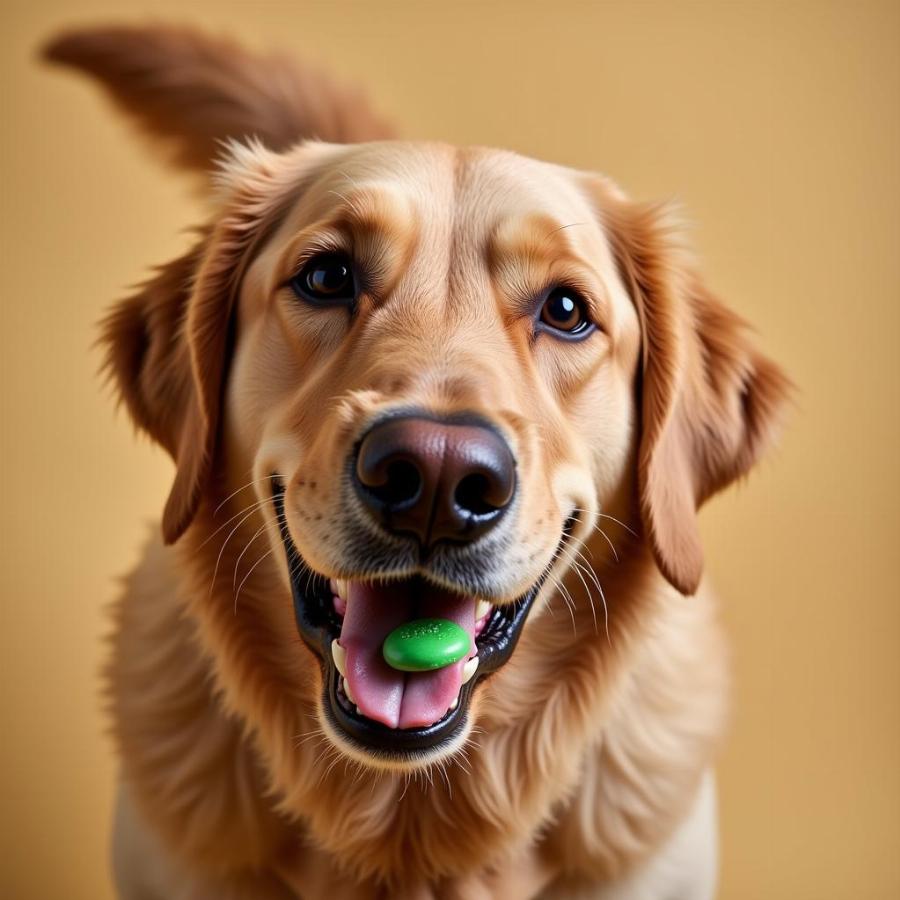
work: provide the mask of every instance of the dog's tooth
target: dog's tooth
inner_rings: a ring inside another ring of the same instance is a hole
[[[342,681],[343,688],[346,695],[349,701],[354,704],[356,703],[355,699],[352,694],[347,680],[345,676]]]
[[[331,647],[334,664],[341,676],[346,676],[346,650],[339,644],[338,640],[333,640]]]
[[[466,684],[474,675],[478,667],[479,661],[479,656],[474,656],[464,665],[462,676],[462,684]]]
[[[329,580],[329,587],[333,595],[335,595],[345,600],[346,600],[349,594],[349,581],[345,579],[340,579],[334,578]]]
[[[475,614],[475,620],[476,622],[480,620],[490,612],[492,605],[487,601],[483,599],[479,599],[477,604]]]
[[[458,707],[459,701],[459,696],[457,696],[454,700],[449,709],[449,711],[453,711],[454,710]]]

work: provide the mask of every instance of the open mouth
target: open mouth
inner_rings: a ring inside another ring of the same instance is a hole
[[[373,580],[330,580],[311,570],[299,553],[289,533],[284,512],[284,485],[274,477],[273,498],[289,567],[296,622],[302,638],[317,655],[323,667],[325,715],[350,740],[376,756],[396,757],[433,749],[451,740],[464,728],[473,691],[480,680],[499,668],[510,658],[529,611],[550,569],[514,602],[496,606],[478,598],[451,591],[416,576],[381,582]],[[398,628],[436,621],[452,624],[453,631],[465,644],[454,662],[432,669],[403,671],[385,661],[384,643]],[[570,529],[567,524],[556,555],[560,553]]]

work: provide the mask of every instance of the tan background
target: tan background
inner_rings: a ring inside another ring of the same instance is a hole
[[[721,773],[724,898],[884,898],[900,896],[900,489],[900,320],[900,130],[900,3],[578,3],[565,0],[506,4],[82,0],[1,6],[2,124],[2,417],[2,568],[0,784],[0,897],[107,899],[106,844],[115,767],[97,693],[105,605],[162,502],[171,472],[167,458],[134,437],[95,378],[94,321],[124,287],[176,252],[198,214],[180,180],[154,164],[86,84],[33,65],[35,44],[67,23],[154,16],[203,23],[261,44],[276,43],[363,80],[409,135],[506,146],[539,157],[608,172],[639,197],[678,195],[689,209],[711,281],[758,327],[764,345],[787,366],[802,390],[783,448],[742,487],[715,501],[703,516],[710,569],[723,595],[735,646],[737,713]]]

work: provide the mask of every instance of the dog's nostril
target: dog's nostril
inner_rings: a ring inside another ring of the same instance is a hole
[[[397,460],[389,463],[386,468],[386,479],[384,484],[374,488],[373,493],[385,502],[393,506],[398,506],[413,502],[418,498],[422,488],[422,476],[418,469],[412,462],[405,460]]]
[[[473,515],[486,515],[497,510],[498,506],[490,502],[491,486],[490,480],[483,473],[473,473],[463,478],[456,487],[454,494],[454,501],[457,507],[464,512]]]

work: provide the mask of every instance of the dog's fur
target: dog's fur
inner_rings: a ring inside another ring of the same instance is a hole
[[[210,195],[215,210],[191,249],[116,307],[103,326],[108,370],[136,424],[171,453],[177,470],[158,539],[151,540],[117,607],[108,684],[124,785],[115,863],[123,896],[223,898],[415,897],[710,896],[714,839],[708,774],[726,717],[726,652],[712,596],[704,585],[695,511],[702,502],[750,469],[773,438],[789,385],[779,369],[754,349],[742,322],[712,295],[696,272],[671,209],[631,201],[608,180],[498,151],[385,141],[390,130],[360,99],[318,74],[187,31],[157,27],[79,30],[51,43],[47,57],[93,74],[184,169],[216,172]],[[522,593],[552,561],[565,516],[578,512],[572,543],[556,564],[509,663],[477,688],[463,741],[438,758],[387,768],[353,750],[321,716],[319,663],[297,637],[281,541],[271,509],[270,472],[285,473],[290,531],[310,566],[332,578],[354,572],[339,468],[361,428],[378,412],[400,405],[481,412],[501,426],[516,453],[522,496],[488,586],[501,601]],[[282,289],[305,252],[347,240],[372,275],[370,295],[352,324],[343,312],[304,309]],[[590,297],[602,331],[579,344],[533,334],[521,311],[529,296],[553,280],[574,281]]]

